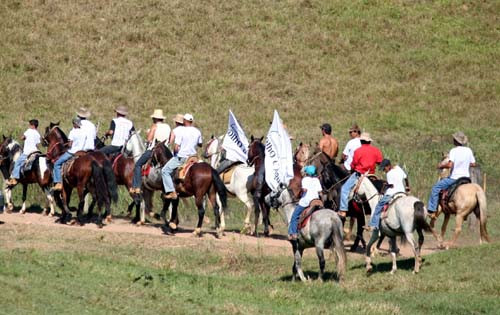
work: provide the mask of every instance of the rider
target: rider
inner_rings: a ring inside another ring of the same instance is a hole
[[[85,131],[81,127],[81,118],[75,117],[72,121],[73,127],[68,136],[68,143],[65,145],[70,147],[67,151],[60,156],[55,162],[53,168],[53,178],[55,185],[53,190],[58,191],[62,190],[62,176],[61,172],[62,166],[65,162],[72,158],[76,152],[84,149],[86,137]]]
[[[176,136],[184,126],[184,115],[182,114],[176,114],[176,115],[173,119],[175,126],[172,131],[170,135],[169,143],[173,143],[175,142],[175,138]]]
[[[390,187],[386,191],[384,195],[379,201],[373,212],[369,225],[370,229],[374,231],[378,230],[380,221],[380,217],[382,210],[387,203],[389,203],[393,196],[398,193],[404,193],[410,191],[407,175],[402,168],[397,165],[393,166],[389,159],[384,159],[379,166],[379,170],[383,170],[386,174],[387,183],[387,187]]]
[[[24,142],[24,146],[22,154],[19,156],[15,162],[11,177],[8,182],[8,186],[15,186],[18,182],[20,175],[21,168],[24,164],[28,156],[33,152],[38,151],[38,145],[41,141],[41,137],[37,129],[39,123],[37,119],[33,119],[29,121],[29,128],[26,130],[21,138]]]
[[[112,140],[111,145],[105,146],[99,150],[108,156],[114,153],[120,152],[120,151],[127,140],[131,132],[135,130],[133,124],[130,120],[126,118],[128,112],[125,106],[118,106],[115,110],[117,117],[111,121],[109,130],[105,134],[106,137],[112,136]]]
[[[179,166],[182,166],[189,157],[197,154],[197,147],[202,147],[202,139],[201,132],[193,126],[194,117],[188,113],[183,116],[184,127],[178,129],[175,133],[174,150],[175,156],[168,161],[162,169],[162,177],[165,193],[164,197],[167,199],[177,199],[177,195],[172,179],[172,175]]]
[[[439,195],[439,191],[447,189],[461,177],[470,177],[469,168],[477,165],[472,150],[466,146],[468,140],[466,136],[463,132],[459,131],[454,133],[452,136],[455,147],[449,151],[449,159],[447,162],[443,162],[438,165],[438,168],[451,168],[451,173],[449,177],[442,179],[435,184],[432,188],[428,204],[428,211],[431,215],[431,218],[435,218],[438,204]]]
[[[164,123],[165,117],[161,109],[155,109],[153,113],[150,117],[152,118],[153,124],[149,130],[147,136],[147,149],[137,161],[134,167],[134,174],[132,183],[132,187],[130,189],[130,193],[140,193],[141,177],[141,170],[143,165],[150,159],[152,155],[152,151],[156,144],[161,142],[166,141],[165,145],[167,145],[170,137],[171,132],[171,128],[168,124]]]
[[[308,165],[304,167],[304,171],[306,176],[302,178],[301,185],[302,183],[302,194],[301,198],[297,204],[291,218],[290,223],[288,228],[289,240],[293,241],[297,239],[298,229],[298,221],[301,214],[309,205],[311,201],[315,199],[319,199],[319,195],[322,191],[322,187],[318,178],[316,174],[316,167],[313,165]]]
[[[376,147],[371,145],[372,140],[369,133],[363,132],[360,137],[361,147],[354,151],[353,159],[351,165],[351,171],[352,173],[343,185],[341,189],[341,193],[339,215],[345,218],[348,207],[348,200],[350,192],[357,182],[360,176],[365,173],[374,174],[376,165],[382,162],[383,157],[381,151]]]
[[[342,153],[342,157],[341,162],[344,167],[347,171],[351,171],[351,164],[354,153],[354,151],[360,147],[361,147],[360,136],[360,129],[358,125],[357,124],[353,124],[349,130],[349,134],[351,138],[347,143]]]
[[[88,109],[84,107],[80,107],[76,112],[77,117],[80,118],[81,122],[81,128],[85,134],[86,136],[84,147],[85,152],[86,151],[90,151],[95,149],[95,141],[97,132],[96,127],[88,118],[89,118],[91,114],[89,110]]]
[[[331,136],[332,128],[330,124],[326,123],[324,123],[324,124],[320,126],[322,133],[323,136],[320,141],[318,145],[318,147],[325,155],[329,157],[332,162],[334,163],[337,156],[338,150],[338,142],[335,138]]]

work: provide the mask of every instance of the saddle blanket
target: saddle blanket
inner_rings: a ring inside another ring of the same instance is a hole
[[[307,224],[312,215],[315,211],[324,207],[323,202],[319,199],[315,199],[310,202],[310,203],[308,207],[302,212],[299,218],[298,228],[299,230],[305,227]]]

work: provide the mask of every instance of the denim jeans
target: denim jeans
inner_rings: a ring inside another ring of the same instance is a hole
[[[146,150],[135,164],[134,169],[132,185],[133,188],[140,188],[142,177],[141,173],[142,167],[151,157],[152,155],[152,150]]]
[[[21,168],[24,164],[28,156],[24,154],[21,154],[15,162],[11,177],[17,179],[21,178],[20,177],[20,174]]]
[[[288,230],[288,234],[290,235],[299,233],[298,232],[298,224],[299,218],[301,214],[306,208],[307,207],[303,207],[297,204],[292,215]]]
[[[346,181],[342,186],[341,189],[340,202],[340,206],[339,211],[344,211],[344,212],[348,211],[348,201],[349,195],[352,189],[356,184],[359,178],[359,177],[358,173],[354,172]]]
[[[390,201],[393,195],[384,195],[379,201],[375,208],[370,220],[369,226],[377,228],[379,227],[380,219],[382,210],[386,204]]]
[[[62,165],[67,161],[73,157],[73,154],[69,153],[70,152],[66,152],[61,156],[60,156],[56,162],[54,164],[53,175],[53,179],[54,183],[62,183],[62,175],[61,173]]]
[[[172,157],[165,165],[162,169],[161,174],[162,172],[162,179],[165,192],[168,193],[174,191],[175,189],[172,178],[172,175],[176,169],[184,164],[187,159],[187,158],[176,157]]]
[[[435,184],[432,188],[428,203],[428,207],[427,207],[429,212],[435,212],[437,209],[439,196],[439,192],[442,190],[449,188],[456,180],[449,177],[442,179]]]
[[[105,146],[98,150],[108,156],[114,153],[117,153],[121,151],[122,147],[123,146],[117,146],[109,145]]]

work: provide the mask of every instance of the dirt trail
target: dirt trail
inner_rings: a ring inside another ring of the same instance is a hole
[[[202,238],[192,236],[192,229],[182,229],[173,236],[166,236],[158,224],[149,224],[142,226],[138,226],[131,224],[129,220],[121,218],[115,218],[112,223],[99,230],[95,224],[91,223],[81,226],[63,225],[55,222],[56,218],[34,213],[28,213],[24,214],[16,213],[1,213],[0,218],[7,225],[20,225],[41,226],[59,230],[65,234],[70,233],[78,233],[75,231],[97,231],[100,233],[125,233],[149,235],[154,236],[155,239],[160,239],[160,243],[165,246],[175,246],[175,239],[183,239],[183,245],[188,239],[190,243],[195,242],[201,242],[209,240],[221,245],[225,243],[242,244],[263,249],[264,253],[272,255],[290,255],[290,244],[283,235],[274,235],[271,237],[261,237],[257,238],[232,231],[226,231],[222,238],[216,239],[214,231],[210,228],[204,226]],[[426,239],[422,254],[425,255],[437,251],[437,244],[430,234],[426,234]],[[406,245],[402,245],[400,254],[404,257],[413,257],[412,250]],[[363,256],[360,249],[357,253],[349,253],[350,258],[360,258]],[[387,242],[383,242],[382,249],[387,250],[388,246]],[[345,244],[347,250],[352,243],[346,240]],[[368,235],[365,235],[365,239],[368,240]]]

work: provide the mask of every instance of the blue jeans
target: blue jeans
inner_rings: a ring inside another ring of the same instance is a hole
[[[375,208],[370,220],[369,226],[377,228],[379,227],[380,219],[382,211],[382,210],[386,204],[390,201],[393,195],[384,195],[379,201]]]
[[[108,156],[110,156],[109,155],[120,152],[122,148],[122,146],[118,146],[108,145],[103,147],[102,148],[98,150]]]
[[[19,179],[20,178],[20,174],[21,168],[24,164],[28,156],[24,154],[21,154],[15,162],[11,177],[15,179]]]
[[[62,165],[67,161],[73,157],[73,154],[69,153],[70,152],[66,152],[61,156],[60,156],[56,162],[54,164],[53,175],[53,179],[54,183],[62,183],[62,175],[61,173]]]
[[[449,177],[442,179],[435,184],[432,188],[431,193],[429,198],[428,207],[427,207],[429,212],[435,212],[437,209],[439,197],[439,192],[442,190],[449,188],[456,180]]]
[[[162,179],[165,192],[168,193],[175,191],[175,189],[172,178],[172,175],[176,169],[184,164],[187,158],[176,157],[172,157],[165,165],[162,169],[161,174],[162,172]]]
[[[306,208],[307,207],[303,207],[297,204],[292,215],[288,230],[288,234],[290,235],[299,233],[298,232],[298,221],[301,214]]]
[[[359,177],[358,173],[354,172],[346,181],[342,186],[341,189],[340,202],[340,206],[339,211],[342,211],[347,212],[348,210],[349,195],[352,189],[356,184],[359,178]]]
[[[146,150],[135,164],[134,169],[134,171],[132,185],[133,188],[140,188],[142,176],[141,174],[142,166],[151,158],[152,154],[152,150]]]

